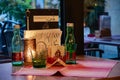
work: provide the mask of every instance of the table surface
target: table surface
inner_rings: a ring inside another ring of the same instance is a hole
[[[84,40],[84,44],[92,43],[101,44],[111,45],[120,46],[120,36],[118,37],[105,37],[101,38],[89,37],[85,37]]]
[[[110,79],[105,78],[107,79],[102,79],[92,78],[78,77],[72,77],[58,76],[29,76],[31,75],[27,76],[12,76],[11,73],[21,68],[19,67],[13,67],[11,63],[10,62],[8,63],[4,63],[0,64],[0,80],[113,80],[114,77],[115,79],[115,80],[119,78],[120,78],[119,75],[120,77],[120,62],[119,62],[114,66],[112,70],[109,74],[108,77]],[[85,56],[78,56],[78,59],[85,60],[97,60],[95,61],[100,60],[107,60],[109,59],[95,58],[97,57]]]

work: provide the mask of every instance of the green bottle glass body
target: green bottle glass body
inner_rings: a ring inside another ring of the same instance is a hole
[[[67,23],[67,32],[65,42],[65,46],[66,60],[66,64],[76,64],[76,46],[74,34],[74,24],[72,23]]]
[[[23,60],[22,47],[22,40],[20,34],[20,26],[19,25],[15,25],[13,34],[12,43],[12,65],[15,66],[22,66],[23,64]]]

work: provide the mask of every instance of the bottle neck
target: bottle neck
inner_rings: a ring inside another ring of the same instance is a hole
[[[67,34],[69,35],[70,34],[74,34],[74,30],[73,27],[69,27],[68,25],[67,30]]]
[[[14,35],[20,35],[20,29],[19,28],[15,28],[14,31]]]
[[[65,43],[74,43],[75,42],[74,31],[73,27],[67,27],[67,32],[66,39]]]

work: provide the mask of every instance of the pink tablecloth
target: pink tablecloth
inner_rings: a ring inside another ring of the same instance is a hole
[[[39,69],[31,67],[29,68],[22,67],[20,70],[14,73],[11,74],[13,75],[40,75],[47,76],[54,75],[59,72],[60,73],[64,76],[71,76],[86,77],[95,77],[102,78],[107,77],[109,73],[117,62],[118,61],[107,60],[109,61],[87,61],[89,60],[81,61],[80,60],[76,62],[78,63],[74,65],[68,65],[64,67],[59,67],[57,66],[53,67],[46,69],[48,68],[39,68]]]

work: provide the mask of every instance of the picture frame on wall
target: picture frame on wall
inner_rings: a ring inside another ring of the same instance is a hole
[[[111,16],[105,15],[101,15],[100,18],[100,23],[99,21],[100,25],[100,29],[99,27],[101,33],[101,37],[106,37],[111,36]]]
[[[111,17],[107,15],[101,15],[100,18],[100,30],[104,29],[105,28],[111,28]]]

